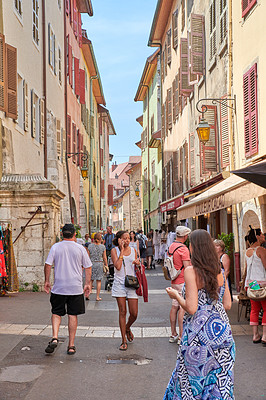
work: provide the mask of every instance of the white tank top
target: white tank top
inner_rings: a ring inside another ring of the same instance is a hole
[[[253,251],[253,255],[249,257],[246,254],[245,257],[247,264],[247,274],[245,283],[245,287],[249,287],[248,286],[249,283],[255,280],[257,280],[257,282],[263,286],[266,286],[266,271],[263,265],[261,258],[257,256],[256,251],[258,247],[255,247]]]
[[[114,281],[116,281],[122,284],[124,284],[125,278],[125,272],[126,270],[126,275],[136,276],[135,271],[135,265],[134,267],[133,262],[135,259],[135,249],[131,247],[131,251],[130,255],[126,256],[124,254],[123,259],[124,257],[124,263],[122,263],[122,266],[120,270],[115,269],[114,267]],[[120,256],[120,252],[119,247],[115,247],[118,257]]]

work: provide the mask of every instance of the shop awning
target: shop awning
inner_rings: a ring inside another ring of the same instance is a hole
[[[160,208],[161,212],[171,211],[176,209],[184,204],[184,196],[182,195],[174,198],[173,198],[166,202],[162,203],[161,202]]]
[[[266,194],[266,190],[237,176],[233,175],[210,188],[187,203],[178,208],[177,213],[177,219],[181,220],[217,211],[228,207],[234,204],[240,203]]]
[[[160,146],[161,142],[161,129],[155,132],[151,135],[151,138],[148,144],[149,148],[158,148]]]
[[[232,171],[232,173],[260,186],[264,188],[266,188],[266,161],[264,161],[257,164],[254,164],[244,168],[237,170]]]

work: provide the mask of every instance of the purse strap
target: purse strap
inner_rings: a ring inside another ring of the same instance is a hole
[[[246,281],[250,280],[251,273],[251,269],[253,262],[255,254],[255,252],[256,248],[253,248],[253,252],[252,259],[251,263],[247,272]]]

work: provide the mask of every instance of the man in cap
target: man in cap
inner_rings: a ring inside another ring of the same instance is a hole
[[[191,265],[190,258],[190,254],[188,249],[185,243],[191,231],[188,227],[180,225],[176,229],[176,239],[170,246],[168,250],[168,255],[173,255],[173,259],[174,267],[178,270],[183,269],[179,275],[175,280],[171,281],[171,286],[176,289],[181,295],[184,284],[184,270],[187,266]],[[169,339],[169,343],[179,343],[182,335],[183,327],[183,323],[184,311],[179,305],[178,301],[173,299],[171,308],[170,313],[171,335]],[[177,316],[178,312],[178,316],[179,336],[177,333],[176,328]]]
[[[91,269],[92,264],[85,247],[75,242],[75,228],[73,224],[65,224],[62,229],[63,241],[54,244],[51,248],[44,267],[45,277],[45,283],[44,288],[47,294],[51,291],[50,300],[52,308],[52,338],[45,350],[46,353],[53,353],[58,344],[58,334],[62,316],[68,313],[68,319],[69,341],[67,351],[68,355],[73,355],[76,351],[74,343],[77,327],[77,315],[85,314],[85,305],[83,291],[86,297],[90,295]],[[54,284],[51,289],[50,278],[51,268],[54,263]],[[85,284],[83,290],[82,277],[82,268],[85,268]]]

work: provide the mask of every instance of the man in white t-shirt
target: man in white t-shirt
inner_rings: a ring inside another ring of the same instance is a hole
[[[63,241],[53,245],[47,258],[44,269],[45,275],[45,284],[44,288],[47,294],[51,291],[50,300],[52,307],[52,329],[53,335],[51,340],[45,350],[46,353],[53,353],[58,343],[58,334],[61,321],[61,317],[68,313],[68,319],[69,341],[67,352],[69,355],[75,354],[76,350],[74,343],[77,327],[77,315],[85,314],[85,305],[83,291],[86,297],[90,295],[91,269],[92,264],[85,247],[75,242],[75,228],[73,224],[65,224],[62,229]],[[52,265],[54,265],[54,284],[52,288],[50,284],[50,276]],[[82,275],[82,268],[85,268],[85,284],[83,290]]]

